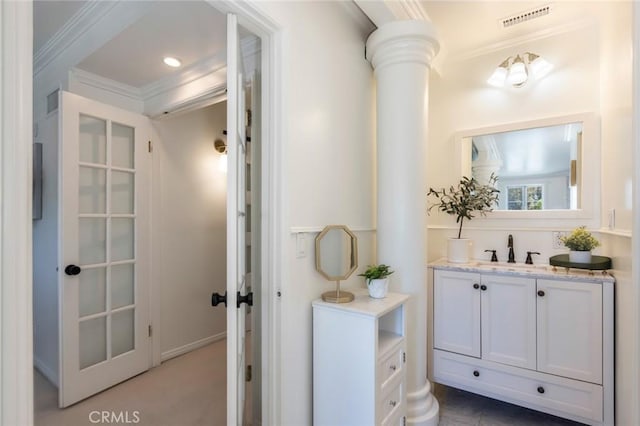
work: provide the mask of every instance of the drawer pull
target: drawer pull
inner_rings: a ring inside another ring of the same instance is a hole
[[[475,377],[479,377],[480,373],[479,371],[475,370],[474,369],[473,374]]]
[[[390,370],[395,371],[396,371],[397,368],[396,365],[390,365]]]
[[[540,290],[537,292],[538,296],[542,297],[545,296],[545,292],[542,290]]]
[[[487,290],[487,286],[485,285],[481,285],[480,288],[482,291],[486,291]]]
[[[540,385],[537,389],[538,393],[543,394],[545,393],[545,389],[541,386]]]
[[[389,403],[391,407],[395,407],[397,404],[397,402],[393,400],[390,400]]]
[[[479,289],[480,285],[479,287],[479,284],[475,283],[474,285],[473,283],[473,288],[475,289]]]

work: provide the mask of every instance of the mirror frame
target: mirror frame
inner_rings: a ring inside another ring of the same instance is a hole
[[[455,133],[456,158],[458,159],[458,177],[471,176],[471,137],[475,136],[541,127],[545,127],[578,122],[583,122],[582,157],[581,180],[583,184],[580,189],[581,205],[579,209],[573,210],[552,210],[495,210],[483,218],[473,220],[511,219],[516,220],[521,219],[527,222],[552,219],[565,220],[571,219],[572,227],[576,220],[582,220],[589,228],[599,228],[600,221],[601,185],[601,137],[599,120],[595,114],[589,112],[526,121],[501,124],[487,127],[464,130]]]
[[[357,236],[346,226],[344,225],[328,225],[319,233],[315,240],[315,250],[316,270],[329,281],[340,281],[345,280],[351,276],[353,272],[357,269],[358,265]],[[351,239],[351,265],[349,271],[347,271],[345,275],[339,276],[331,276],[322,270],[321,265],[321,256],[320,243],[323,237],[329,232],[336,229],[342,229]]]

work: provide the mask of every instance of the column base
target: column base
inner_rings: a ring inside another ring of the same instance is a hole
[[[427,380],[423,388],[415,392],[408,393],[407,398],[407,416],[406,420],[408,425],[425,426],[437,426],[439,421],[439,406],[438,402],[431,392],[431,383]]]

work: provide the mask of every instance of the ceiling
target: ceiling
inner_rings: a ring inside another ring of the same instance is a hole
[[[202,59],[219,55],[224,61],[225,16],[203,1],[148,1],[149,12],[81,61],[77,68],[132,86],[140,88],[181,70]],[[453,58],[477,53],[508,42],[524,38],[533,34],[569,26],[587,19],[595,19],[607,2],[593,2],[557,1],[553,3],[545,3],[525,1],[487,1],[483,0],[463,1],[443,0],[439,1],[423,0],[423,5],[438,31],[443,48],[443,58]],[[61,1],[35,0],[34,5],[34,52],[38,52],[57,31],[90,1]],[[551,5],[551,14],[504,29],[497,22],[502,18],[545,5]],[[183,61],[183,66],[177,70],[166,67],[161,61],[164,55],[175,55]]]
[[[142,88],[170,75],[181,73],[190,66],[203,59],[217,57],[222,65],[225,61],[226,35],[226,16],[203,1],[156,1],[147,3],[147,13],[79,62],[75,67],[111,80],[137,88]],[[34,53],[38,51],[76,13],[89,3],[85,1],[49,1],[35,0],[34,5]],[[162,61],[165,56],[173,56],[181,60],[182,66],[176,69],[166,66]]]

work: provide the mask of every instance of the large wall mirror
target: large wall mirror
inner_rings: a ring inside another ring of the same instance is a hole
[[[474,177],[482,182],[487,181],[492,173],[497,174],[500,199],[491,217],[506,218],[570,218],[597,219],[599,215],[600,161],[600,141],[599,128],[595,115],[586,113],[525,122],[508,124],[459,132],[456,139],[461,159],[461,175]]]

